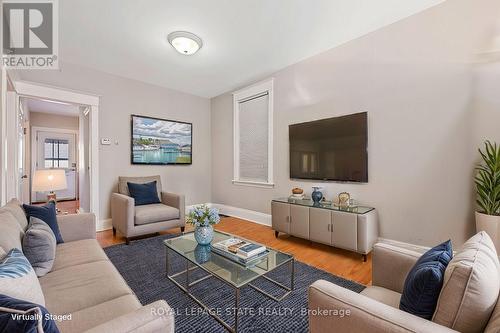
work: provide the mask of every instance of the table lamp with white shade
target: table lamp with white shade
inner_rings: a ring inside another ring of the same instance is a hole
[[[67,189],[67,184],[66,177],[64,169],[44,169],[42,170],[36,170],[33,179],[32,190],[36,192],[50,192],[47,196],[47,201],[56,201],[56,196],[55,191]]]

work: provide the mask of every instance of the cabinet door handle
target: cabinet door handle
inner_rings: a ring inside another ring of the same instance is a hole
[[[286,219],[286,223],[290,223],[290,216],[287,216]]]
[[[330,226],[332,225],[328,224],[328,230],[330,233]]]

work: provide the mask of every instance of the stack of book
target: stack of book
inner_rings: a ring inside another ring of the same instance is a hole
[[[212,244],[212,251],[225,257],[231,260],[247,266],[252,264],[266,256],[269,252],[265,246],[236,238],[229,238],[229,239]]]

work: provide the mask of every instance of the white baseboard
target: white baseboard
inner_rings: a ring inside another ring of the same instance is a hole
[[[423,253],[430,249],[429,247],[418,245],[408,243],[400,241],[385,238],[379,237],[377,241],[383,243],[388,244],[407,249],[410,249],[414,251]]]
[[[271,215],[255,211],[245,209],[226,205],[221,204],[211,203],[210,206],[219,209],[220,214],[238,218],[250,221],[256,223],[268,226],[272,225],[271,219]]]
[[[209,203],[204,203],[208,206],[217,208],[221,214],[229,216],[238,218],[252,222],[268,226],[272,225],[271,219],[271,215],[259,212],[236,207],[221,204]],[[97,232],[112,229],[112,218],[107,218],[109,219],[104,219],[97,222],[96,229]],[[195,204],[193,205],[186,206],[186,214],[192,209],[200,204]]]
[[[98,221],[96,225],[96,230],[97,232],[102,231],[108,230],[112,228],[112,219],[110,218],[108,219],[106,219]]]

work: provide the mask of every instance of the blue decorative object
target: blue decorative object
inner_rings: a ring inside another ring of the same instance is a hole
[[[213,227],[209,225],[210,226],[199,226],[195,228],[194,235],[197,242],[201,245],[209,245],[213,239],[214,234],[213,233]]]
[[[311,195],[312,199],[314,203],[315,204],[319,204],[319,203],[323,197],[323,195],[321,191],[318,191],[322,188],[320,187],[313,187],[313,191]]]
[[[209,244],[207,245],[197,245],[194,252],[195,258],[197,262],[197,263],[202,264],[208,262],[211,258],[211,245]]]
[[[160,203],[161,202],[158,196],[157,181],[152,181],[152,182],[140,184],[135,183],[127,182],[129,192],[131,197],[133,197],[135,202],[135,206],[145,205],[152,204]]]
[[[194,207],[189,213],[186,219],[186,223],[192,224],[195,228],[194,236],[199,245],[208,245],[213,239],[213,225],[218,224],[220,221],[219,211],[215,208],[210,208],[206,205],[201,205]]]
[[[0,295],[0,307],[3,309],[0,312],[0,332],[18,332],[35,333],[40,332],[39,327],[39,322],[45,333],[60,333],[54,321],[50,318],[48,310],[40,305],[21,300],[4,295]]]
[[[404,311],[429,320],[432,318],[444,280],[444,276],[446,268],[453,256],[451,241],[449,240],[434,247],[421,256],[411,270],[406,278],[399,308]]]
[[[60,233],[59,227],[57,221],[57,217],[55,204],[52,200],[43,206],[22,205],[29,221],[31,216],[39,219],[49,225],[55,236],[57,244],[64,243],[63,239]]]

